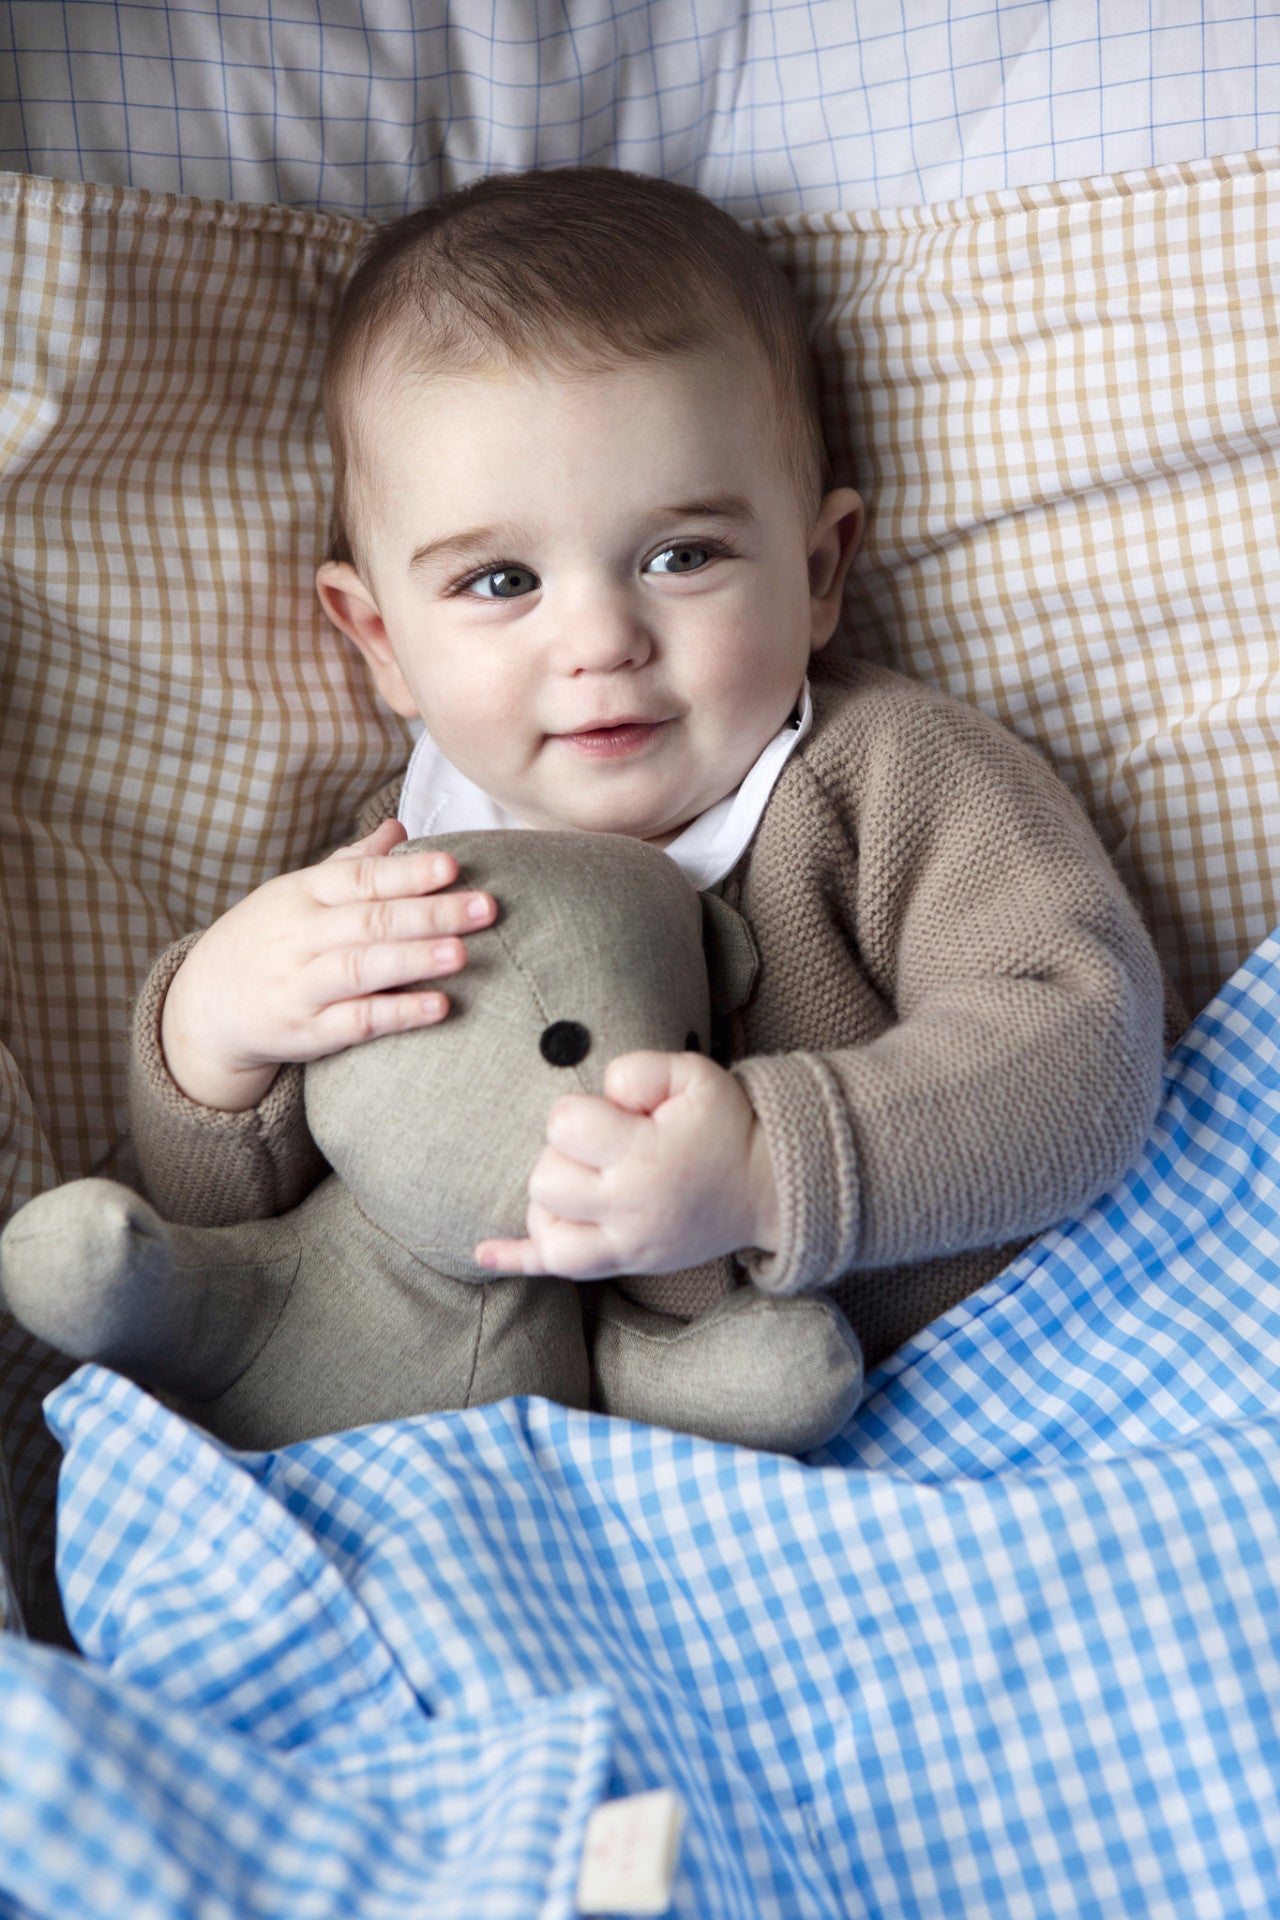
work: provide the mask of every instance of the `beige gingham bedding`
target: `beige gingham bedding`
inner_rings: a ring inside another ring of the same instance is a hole
[[[865,486],[871,510],[866,554],[851,588],[849,628],[858,650],[971,699],[1041,745],[1076,788],[1145,909],[1157,943],[1190,1008],[1197,1010],[1280,917],[1280,866],[1270,837],[1280,811],[1280,575],[1276,529],[1280,471],[1280,150],[997,194],[951,205],[771,221],[772,247],[804,291],[824,365],[833,456]]]
[[[267,874],[301,862],[344,830],[358,802],[403,760],[404,731],[376,711],[353,661],[316,612],[310,580],[323,536],[327,467],[315,388],[327,314],[367,228],[335,217],[0,177],[0,258],[10,259],[0,351],[0,615],[4,628],[0,773],[0,1179],[4,1212],[58,1177],[130,1169],[121,1102],[127,1003],[149,958],[175,933],[205,921]],[[1079,790],[1139,896],[1189,1002],[1198,1005],[1280,915],[1268,839],[1279,799],[1276,521],[1280,352],[1275,306],[1280,230],[1280,154],[1268,153],[885,213],[786,216],[756,228],[798,283],[822,358],[834,457],[867,490],[873,512],[844,642],[970,697],[1040,743]],[[32,1628],[50,1624],[51,1450],[39,1419],[38,1396],[64,1366],[12,1328],[0,1328],[0,1549]]]
[[[128,1001],[149,958],[176,933],[205,921],[264,876],[305,859],[345,831],[358,802],[405,758],[403,727],[378,715],[354,660],[320,617],[311,582],[322,538],[326,461],[316,382],[326,317],[366,229],[341,219],[10,177],[0,184],[0,258],[10,260],[0,347],[0,618],[4,632],[0,751],[1,1041],[0,1183],[5,1211],[54,1179],[96,1170],[128,1174],[122,1095]],[[12,1328],[0,1336],[0,1441],[10,1469],[9,1532],[28,1544],[48,1507],[50,1451],[39,1421],[38,1394],[59,1366]],[[33,1547],[7,1542],[15,1584],[33,1622],[47,1590],[48,1529]]]

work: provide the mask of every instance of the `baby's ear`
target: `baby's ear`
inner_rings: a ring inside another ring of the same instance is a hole
[[[366,661],[379,693],[394,712],[409,719],[417,716],[417,705],[402,675],[389,636],[374,599],[354,567],[347,561],[325,560],[316,573],[316,589],[323,610],[331,623],[355,645]]]
[[[846,577],[861,543],[866,518],[861,496],[851,488],[837,488],[823,496],[809,546],[809,576],[811,600],[811,649],[815,652],[827,644],[838,622]]]

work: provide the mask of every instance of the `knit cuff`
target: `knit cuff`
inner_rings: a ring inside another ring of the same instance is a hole
[[[162,1048],[161,1023],[165,999],[176,973],[201,935],[191,934],[166,949],[148,972],[135,1004],[130,1069],[130,1107],[135,1150],[147,1192],[166,1217],[185,1224],[217,1225],[270,1217],[299,1202],[327,1168],[307,1129],[303,1101],[303,1071],[298,1065],[284,1065],[257,1107],[234,1113],[205,1107],[189,1098],[172,1077]]]
[[[856,1262],[860,1233],[860,1188],[857,1157],[849,1116],[834,1075],[820,1056],[802,1053],[751,1056],[731,1068],[744,1088],[763,1130],[775,1180],[779,1213],[779,1247],[772,1253],[746,1248],[737,1257],[752,1283],[772,1294],[793,1294],[831,1285]]]
[[[396,817],[400,795],[404,782],[403,772],[394,776],[364,802],[357,813],[354,829],[354,838],[361,839],[372,833],[386,820]]]

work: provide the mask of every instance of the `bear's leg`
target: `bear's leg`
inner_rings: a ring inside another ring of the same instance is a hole
[[[299,1272],[271,1332],[252,1361],[225,1392],[191,1407],[192,1416],[236,1448],[262,1449],[382,1421],[497,1401],[518,1394],[540,1394],[585,1408],[590,1390],[579,1290],[564,1280],[517,1277],[468,1282],[441,1273],[374,1226],[336,1179],[325,1180],[289,1217],[303,1249]]]
[[[174,1393],[214,1393],[234,1379],[273,1327],[298,1266],[298,1239],[282,1222],[253,1223],[245,1228],[198,1229],[170,1226],[138,1194],[111,1180],[88,1178],[57,1188],[32,1200],[11,1219],[0,1238],[0,1297],[22,1325],[56,1348],[82,1360],[94,1360]]]
[[[862,1354],[852,1327],[835,1303],[823,1295],[775,1297],[742,1285],[708,1311],[687,1322],[640,1307],[612,1287],[601,1289],[591,1336],[593,1406],[606,1413],[759,1450],[798,1454],[819,1446],[839,1433],[859,1405],[863,1381]]]

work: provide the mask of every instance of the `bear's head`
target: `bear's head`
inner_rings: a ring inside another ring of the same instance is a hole
[[[548,1107],[562,1092],[600,1092],[608,1060],[631,1049],[708,1049],[710,1021],[701,898],[663,851],[622,835],[511,830],[461,833],[405,843],[397,853],[430,846],[452,853],[459,865],[458,886],[487,891],[498,905],[496,924],[467,936],[468,963],[444,984],[452,1004],[446,1019],[436,1026],[378,1039],[309,1065],[305,1074],[306,1113],[312,1135],[366,1217],[418,1257],[459,1280],[492,1280],[471,1258],[478,1239],[523,1235],[529,1174],[543,1142]]]

